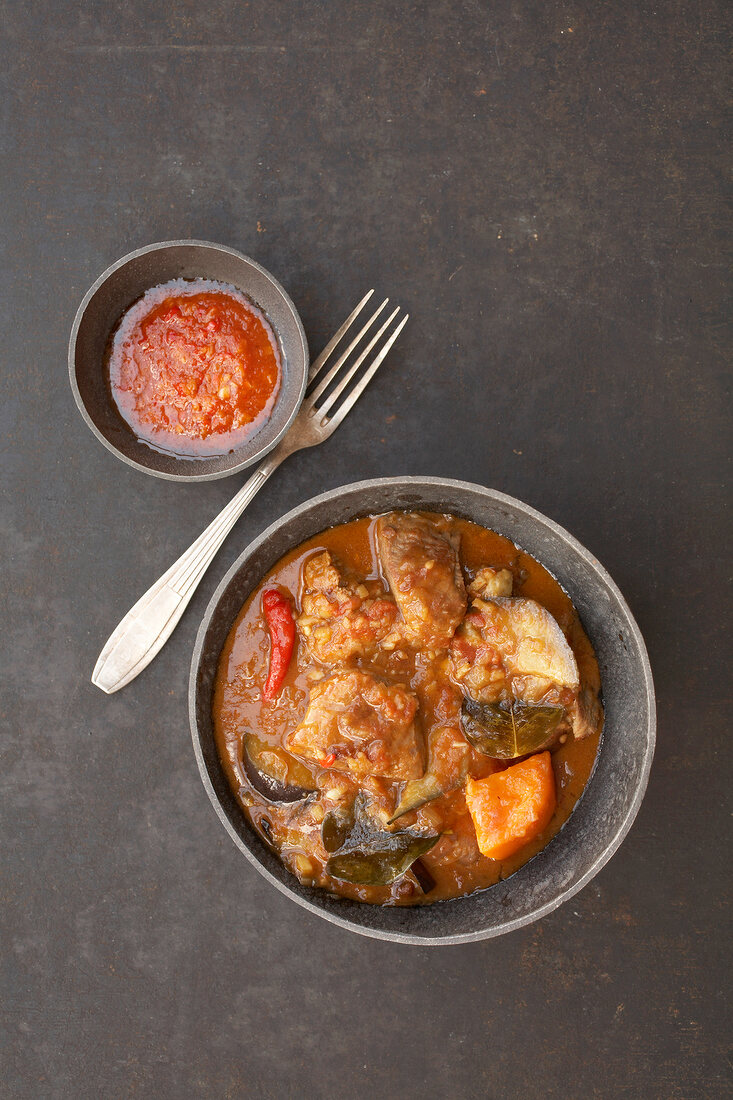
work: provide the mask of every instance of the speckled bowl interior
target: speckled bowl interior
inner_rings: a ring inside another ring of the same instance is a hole
[[[305,392],[309,359],[305,334],[295,307],[281,285],[260,265],[233,249],[208,242],[183,240],[149,245],[123,257],[104,272],[85,295],[73,324],[69,347],[69,372],[73,394],[84,420],[101,443],[127,463],[144,472],[171,480],[194,481],[212,480],[232,474],[258,461],[280,441],[295,417]],[[281,388],[273,412],[255,433],[229,454],[196,458],[179,457],[158,452],[138,439],[122,418],[112,400],[106,376],[105,357],[110,334],[124,312],[149,288],[176,278],[190,279],[201,278],[216,280],[235,286],[264,312],[277,337],[281,354],[283,375]]]
[[[333,922],[369,936],[421,944],[448,944],[497,936],[542,917],[576,893],[596,874],[618,847],[634,820],[646,787],[655,741],[655,709],[652,677],[642,636],[620,592],[598,561],[562,528],[520,501],[477,485],[434,478],[391,478],[351,484],[311,499],[276,522],[244,550],[222,581],[209,604],[198,633],[191,667],[189,705],[194,748],[204,786],[224,827],[248,860],[276,887],[304,907]],[[511,877],[469,897],[413,908],[378,907],[328,896],[323,890],[301,886],[250,828],[227,783],[213,739],[212,694],[220,652],[243,603],[265,573],[290,549],[323,529],[365,514],[386,512],[393,509],[426,510],[452,513],[502,533],[539,560],[560,582],[571,597],[594,646],[601,670],[606,724],[593,774],[570,819],[548,845]]]

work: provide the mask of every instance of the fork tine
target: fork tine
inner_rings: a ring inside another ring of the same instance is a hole
[[[406,314],[401,320],[397,327],[375,359],[339,408],[327,422],[326,427],[331,431],[338,427],[364,391],[404,327],[410,315]]]
[[[311,406],[326,390],[354,349],[381,313],[389,301],[389,298],[385,299],[351,342],[347,348],[334,364],[312,392],[307,393],[306,399]]]
[[[333,405],[362,364],[367,356],[399,312],[398,306],[392,312],[366,346],[338,384],[315,411],[321,421],[324,416]]]
[[[373,288],[367,292],[367,293],[351,313],[322,351],[316,360],[312,363],[309,371],[308,382],[312,382],[325,364],[331,353],[374,292]]]

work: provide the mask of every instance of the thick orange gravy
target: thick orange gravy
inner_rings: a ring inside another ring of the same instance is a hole
[[[283,557],[251,594],[235,622],[220,657],[215,688],[213,715],[217,748],[231,788],[252,826],[301,882],[365,902],[392,905],[426,904],[482,890],[511,875],[549,842],[567,820],[582,793],[594,765],[600,738],[600,728],[579,742],[570,735],[551,750],[558,806],[545,831],[510,858],[498,862],[481,855],[461,787],[403,816],[399,825],[441,833],[439,843],[421,858],[436,884],[424,895],[409,873],[389,886],[357,885],[329,877],[324,871],[325,853],[320,840],[320,824],[335,798],[352,795],[359,789],[351,777],[293,756],[285,750],[285,739],[305,715],[314,665],[299,639],[276,705],[264,705],[261,692],[268,675],[270,642],[260,603],[264,589],[276,586],[289,592],[299,613],[303,564],[317,552],[328,549],[333,557],[368,579],[381,577],[375,541],[375,518],[366,517],[335,527],[311,538]],[[594,653],[569,597],[543,566],[504,537],[466,520],[450,517],[460,537],[460,560],[467,580],[485,565],[512,570],[515,595],[533,598],[553,615],[565,634],[577,660],[581,683],[599,693],[600,677]],[[421,654],[379,654],[363,665],[384,679],[406,684],[417,694],[422,734],[427,741],[431,727],[441,722],[441,686]],[[320,793],[304,803],[271,803],[249,784],[242,765],[243,739],[253,733],[265,753],[273,749],[285,781]],[[369,796],[391,811],[401,784],[377,779],[369,785]],[[504,766],[475,752],[471,773],[477,780]]]

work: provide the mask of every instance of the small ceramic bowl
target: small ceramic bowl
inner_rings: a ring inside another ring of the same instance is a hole
[[[79,306],[71,332],[68,357],[71,386],[78,407],[89,428],[107,448],[129,465],[157,477],[181,481],[208,481],[236,473],[264,457],[282,439],[296,415],[305,391],[309,359],[305,332],[294,305],[282,286],[258,263],[231,248],[203,241],[183,240],[150,244],[121,258],[96,280]],[[189,458],[159,452],[138,439],[119,413],[113,401],[106,375],[105,358],[110,334],[124,312],[151,287],[179,278],[217,280],[234,286],[260,308],[269,321],[279,343],[283,373],[281,389],[271,415],[255,433],[234,450],[224,455]]]
[[[339,925],[376,938],[422,944],[450,944],[493,937],[520,927],[554,910],[585,886],[614,853],[631,826],[644,796],[655,744],[656,715],[652,677],[644,642],[630,611],[615,584],[597,560],[560,526],[520,501],[481,486],[443,479],[414,477],[375,480],[348,485],[311,499],[276,522],[246,548],[221,582],[206,611],[195,644],[189,684],[189,708],[194,748],[203,784],[221,822],[243,854],[265,878],[301,906]],[[236,617],[251,591],[286,552],[326,528],[365,515],[383,513],[394,509],[421,510],[455,514],[502,533],[541,562],[568,591],[596,651],[602,679],[605,726],[594,770],[583,794],[567,822],[544,849],[506,880],[470,896],[418,907],[380,907],[328,895],[325,891],[301,885],[251,828],[230,789],[218,757],[212,724],[212,697],[219,656]]]

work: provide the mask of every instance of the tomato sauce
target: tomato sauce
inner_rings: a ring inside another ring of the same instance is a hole
[[[151,288],[123,315],[112,338],[108,362],[110,391],[121,416],[141,440],[159,450],[189,457],[228,453],[261,426],[271,413],[281,385],[281,362],[276,337],[262,312],[234,287],[211,280],[176,280]]]

